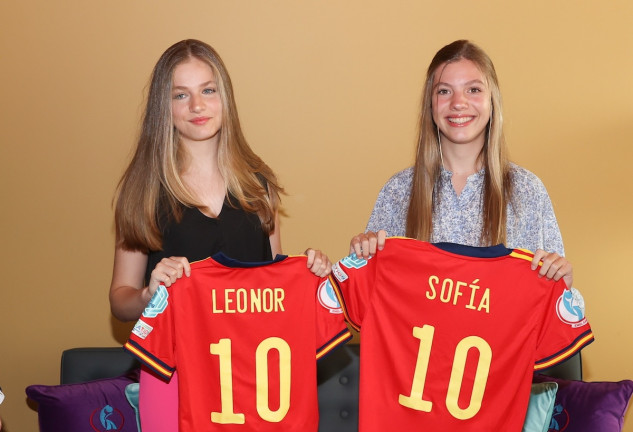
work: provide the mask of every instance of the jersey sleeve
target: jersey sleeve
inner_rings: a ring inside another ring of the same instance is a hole
[[[329,278],[324,278],[319,281],[315,303],[316,313],[316,324],[317,360],[323,357],[340,345],[348,341],[352,336],[345,323],[343,311],[332,284]]]
[[[564,361],[592,342],[594,338],[592,330],[585,316],[584,301],[579,291],[573,288],[568,290],[562,280],[554,284],[547,301],[547,306],[540,331],[536,354],[535,371],[546,369]]]
[[[162,285],[160,285],[133,329],[128,340],[123,347],[136,357],[144,364],[155,372],[165,381],[169,381],[175,370],[175,360],[173,348],[173,308],[170,304],[169,290]]]
[[[333,266],[330,278],[344,313],[345,318],[355,330],[360,330],[364,316],[370,303],[370,299],[375,285],[376,267],[376,256],[367,260],[357,257],[354,253],[340,260]]]

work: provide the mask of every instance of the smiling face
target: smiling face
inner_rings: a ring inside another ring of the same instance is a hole
[[[211,67],[204,62],[196,58],[191,58],[175,67],[172,79],[172,89],[171,100],[173,124],[180,134],[181,142],[185,144],[208,141],[217,145],[222,122],[222,104],[215,76]]]
[[[486,129],[491,113],[491,93],[486,79],[478,67],[470,60],[463,59],[458,61],[444,64],[439,66],[435,74],[433,85],[432,107],[433,119],[440,131],[442,144],[466,145],[471,144],[480,148],[484,145]]]

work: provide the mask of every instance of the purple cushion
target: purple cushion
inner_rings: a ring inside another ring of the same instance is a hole
[[[616,382],[591,382],[563,380],[541,375],[535,375],[533,382],[556,382],[558,386],[549,432],[620,432],[623,426],[624,418],[633,390],[633,381],[627,380]]]
[[[97,431],[138,432],[134,410],[126,398],[125,393],[125,386],[137,380],[133,373],[119,377],[97,380],[84,383],[57,385],[32,385],[26,388],[26,393],[29,398],[38,403],[38,413],[40,432],[86,432]]]

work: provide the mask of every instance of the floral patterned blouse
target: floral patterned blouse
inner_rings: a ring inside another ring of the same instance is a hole
[[[513,200],[508,204],[507,215],[507,237],[506,246],[510,248],[521,248],[533,251],[539,249],[564,255],[564,249],[560,232],[551,201],[543,183],[535,174],[515,164],[510,164],[514,191]],[[431,242],[448,242],[480,247],[480,236],[482,229],[482,201],[484,174],[484,169],[470,176],[461,194],[457,195],[451,183],[452,172],[442,168],[438,191],[437,208],[434,215]],[[367,225],[366,231],[385,230],[389,236],[406,236],[406,220],[410,196],[413,172],[411,167],[395,174],[381,189]]]

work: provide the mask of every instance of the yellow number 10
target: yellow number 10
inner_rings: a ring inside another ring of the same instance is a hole
[[[477,414],[480,409],[489,373],[492,356],[492,351],[488,343],[480,337],[470,336],[461,340],[456,348],[446,399],[446,405],[449,412],[457,419],[464,420],[471,418]],[[433,402],[423,399],[423,394],[428,368],[435,328],[431,326],[426,326],[413,328],[413,336],[420,340],[418,353],[411,391],[409,396],[399,395],[399,403],[404,406],[418,411],[431,412]],[[468,352],[472,348],[479,350],[479,359],[477,367],[470,401],[468,406],[463,409],[458,406],[458,401],[462,385],[464,370]]]
[[[263,340],[256,349],[256,403],[257,412],[263,420],[271,422],[280,422],[288,412],[290,405],[290,361],[291,353],[289,345],[282,338],[273,337]],[[231,339],[221,339],[218,343],[210,344],[210,353],[220,357],[220,378],[221,412],[211,412],[211,422],[225,424],[245,424],[245,414],[234,412],[231,343]],[[268,401],[268,352],[273,349],[277,350],[279,354],[279,370],[280,400],[279,407],[275,412],[270,409]]]

